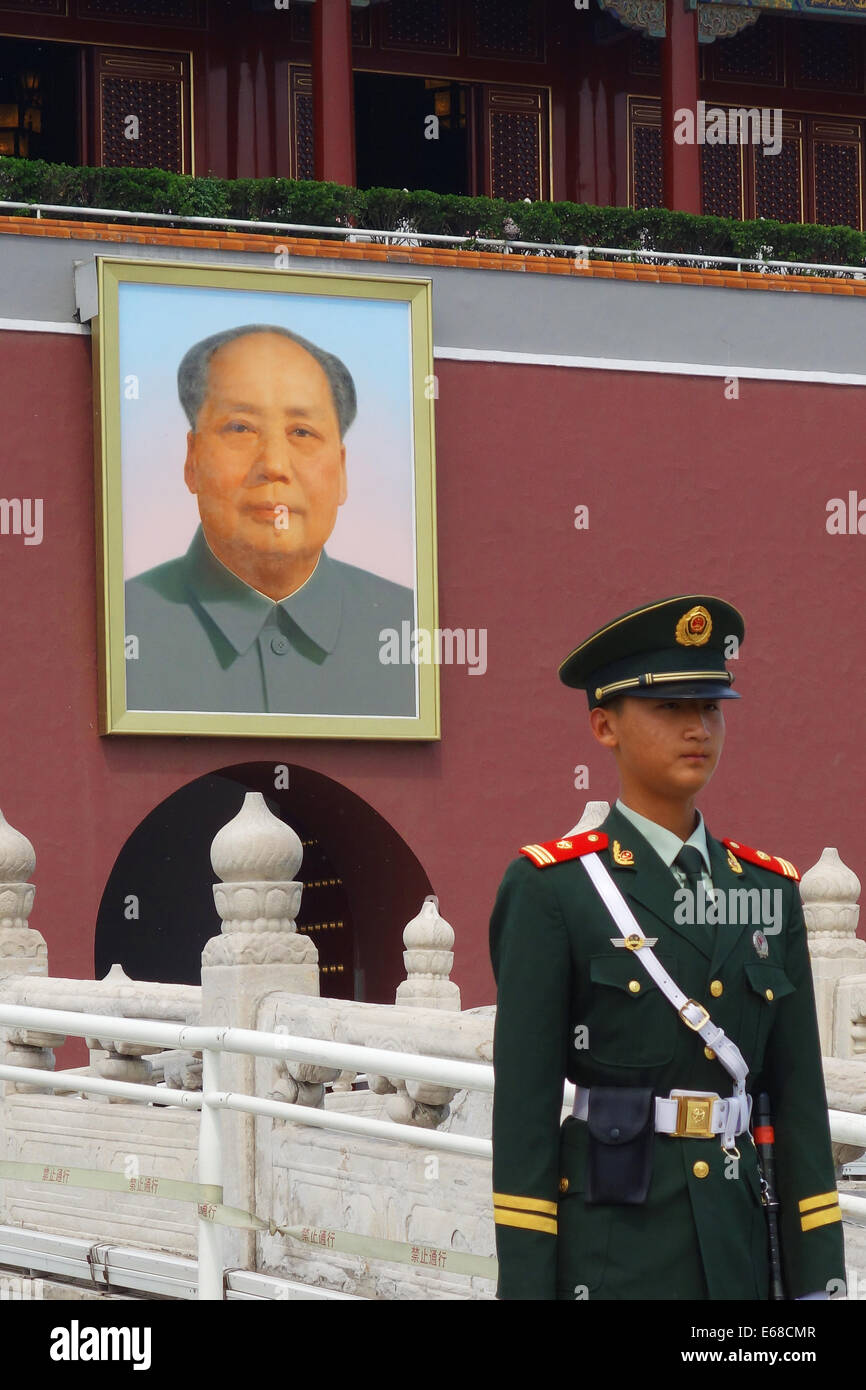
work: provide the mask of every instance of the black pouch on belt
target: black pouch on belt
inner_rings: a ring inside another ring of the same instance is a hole
[[[589,1142],[584,1200],[589,1204],[642,1204],[646,1199],[651,1181],[654,1138],[654,1098],[652,1089],[591,1086],[589,1098],[588,1119]]]

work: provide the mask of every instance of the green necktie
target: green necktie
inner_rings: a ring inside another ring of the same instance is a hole
[[[702,878],[703,866],[703,859],[699,851],[693,846],[684,845],[673,862],[679,867],[686,876],[687,884],[693,893],[695,906],[694,923],[696,931],[704,932],[712,936],[713,932],[712,926],[706,922],[706,894]]]

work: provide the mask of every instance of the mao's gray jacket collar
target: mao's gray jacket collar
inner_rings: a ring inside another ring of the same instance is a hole
[[[200,525],[184,558],[185,580],[190,593],[238,654],[243,654],[253,645],[266,625],[278,626],[280,610],[324,653],[331,653],[335,648],[342,612],[342,581],[339,564],[331,560],[323,549],[314,573],[296,593],[277,603],[248,585],[219,561],[210,549]]]

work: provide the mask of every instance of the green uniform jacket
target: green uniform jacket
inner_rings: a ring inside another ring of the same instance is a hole
[[[655,1135],[652,1183],[644,1205],[587,1205],[583,1199],[588,1126],[570,1116],[560,1128],[563,1084],[651,1087],[661,1096],[677,1088],[731,1095],[733,1083],[722,1066],[683,1022],[630,950],[611,944],[621,937],[578,857],[541,866],[522,856],[510,864],[500,887],[491,921],[491,956],[499,990],[494,1049],[493,1177],[500,1299],[767,1299],[767,1237],[755,1149],[750,1136],[740,1137],[738,1164],[726,1157],[719,1140]],[[776,1138],[776,1167],[786,1296],[792,1298],[823,1290],[831,1279],[844,1279],[844,1253],[804,919],[797,880],[741,859],[736,873],[726,847],[707,833],[714,889],[778,889],[781,930],[765,934],[770,953],[762,960],[752,937],[762,924],[749,914],[746,925],[678,925],[675,877],[642,835],[614,807],[599,830],[611,841],[599,854],[647,937],[657,937],[654,953],[686,994],[705,1006],[749,1062],[748,1092],[769,1091]],[[613,840],[633,855],[633,864],[614,862]]]

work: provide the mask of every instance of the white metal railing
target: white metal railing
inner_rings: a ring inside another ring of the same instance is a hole
[[[831,1109],[828,1111],[831,1137],[834,1142],[866,1147],[866,1115]],[[839,1197],[840,1206],[844,1217],[855,1225],[862,1226],[866,1225],[866,1194],[840,1192]]]
[[[226,1052],[297,1061],[347,1070],[489,1092],[493,1090],[493,1066],[254,1030],[226,1027],[204,1027],[0,1003],[0,1026],[26,1028],[76,1037],[110,1037],[115,1041],[178,1048],[202,1053],[202,1090],[189,1091],[89,1076],[78,1070],[65,1074],[0,1064],[0,1080],[24,1083],[55,1092],[92,1093],[157,1104],[201,1110],[198,1152],[198,1184],[222,1187],[222,1166],[219,1114],[222,1109],[295,1121],[316,1127],[396,1141],[420,1147],[490,1159],[490,1140],[405,1126],[397,1123],[220,1090],[220,1054]],[[220,1300],[224,1297],[221,1227],[200,1212],[198,1218],[198,1299]]]
[[[847,1144],[855,1146],[861,1146],[866,1150],[866,1115],[830,1109],[828,1113],[829,1117],[831,1137],[834,1142]]]
[[[226,1052],[290,1060],[464,1089],[493,1092],[493,1066],[283,1034],[228,1027],[188,1025],[0,1003],[0,1026],[26,1028],[76,1037],[110,1037],[115,1041],[184,1049],[202,1054],[202,1090],[190,1091],[89,1076],[79,1069],[57,1073],[0,1064],[0,1079],[52,1091],[104,1095],[159,1105],[177,1106],[201,1111],[198,1151],[198,1184],[222,1187],[222,1159],[219,1114],[223,1109],[293,1121],[329,1130],[397,1141],[415,1146],[490,1159],[491,1140],[425,1129],[419,1130],[396,1123],[220,1090],[220,1055]],[[220,1226],[198,1212],[198,1299],[222,1300],[225,1295]],[[828,1111],[831,1136],[834,1142],[866,1147],[866,1116],[832,1109]],[[866,1198],[843,1195],[842,1204],[847,1216],[861,1225],[866,1219]],[[574,1088],[567,1082],[563,1101],[570,1106]]]
[[[794,271],[802,274],[827,273],[842,278],[863,279],[866,275],[866,265],[856,266],[729,256],[710,253],[679,253],[638,248],[616,248],[476,236],[428,233],[409,227],[401,229],[367,229],[348,226],[297,224],[279,221],[200,216],[0,200],[0,210],[35,211],[38,219],[42,213],[80,215],[219,228],[251,229],[259,232],[271,230],[308,237],[316,235],[341,236],[351,240],[374,239],[399,244],[486,247],[571,256],[585,260],[607,258],[689,264],[703,269],[715,266],[754,267],[761,272]]]
[[[0,1303],[8,1296],[9,1270],[16,1271],[20,1279],[37,1282],[52,1275],[107,1292],[125,1292],[189,1301],[197,1299],[197,1262],[191,1258],[156,1250],[131,1247],[84,1238],[0,1225]],[[260,1270],[232,1269],[225,1270],[225,1300],[292,1301],[366,1301],[361,1295],[323,1288]],[[43,1295],[35,1290],[32,1296],[38,1300]],[[17,1297],[28,1297],[23,1290]]]
[[[831,1138],[834,1142],[866,1147],[866,1115],[850,1113],[831,1109],[829,1114]],[[840,1192],[839,1197],[840,1206],[845,1219],[857,1226],[866,1226],[866,1194]]]

